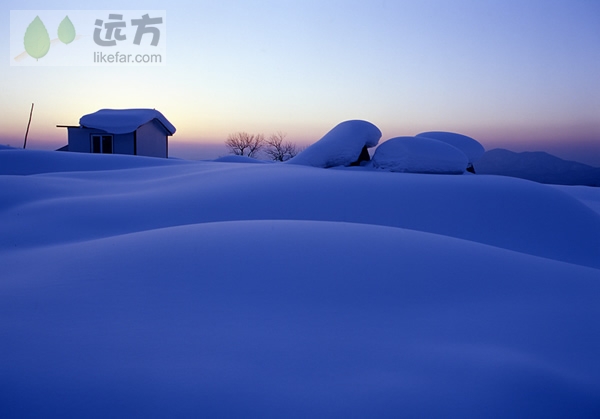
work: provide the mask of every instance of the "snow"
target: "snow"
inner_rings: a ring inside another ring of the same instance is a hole
[[[593,210],[600,214],[600,188],[596,188],[585,186],[573,186],[551,185],[556,189],[568,194],[574,197],[589,207]]]
[[[155,119],[159,121],[171,135],[175,133],[176,129],[160,112],[154,109],[102,109],[96,112],[82,116],[79,121],[81,126],[91,128],[100,129],[115,134],[126,134],[134,131],[142,125]]]
[[[223,156],[213,160],[214,162],[237,163],[267,163],[269,162],[250,157],[246,156],[236,155],[226,155],[228,156]]]
[[[349,166],[357,161],[364,147],[370,148],[377,145],[382,135],[381,131],[374,125],[369,122],[361,120],[349,120],[339,124],[332,129],[319,140],[285,163],[325,168],[339,166]]]
[[[391,173],[375,170],[325,170],[299,165],[177,161],[126,156],[88,160],[86,154],[6,150],[0,151],[0,335],[0,417],[597,417],[600,413],[600,338],[600,215],[587,204],[600,201],[600,189],[550,186],[519,179],[487,175],[453,176]],[[43,166],[39,174],[21,175],[18,168]]]
[[[430,131],[417,134],[417,137],[421,137],[430,138],[447,143],[461,150],[468,158],[468,162],[471,166],[476,161],[480,159],[485,152],[484,147],[479,142],[472,138],[465,135],[451,132],[439,131]]]
[[[63,152],[51,152],[36,150],[10,149],[2,149],[0,153],[0,175],[27,175],[54,172],[116,170],[133,168],[190,164],[184,160],[172,159],[160,159],[148,157],[111,154],[102,155],[87,153]]]
[[[375,151],[372,161],[375,168],[395,172],[451,174],[461,174],[466,170],[468,162],[464,153],[458,149],[441,141],[427,138],[407,137],[396,137],[383,142]]]

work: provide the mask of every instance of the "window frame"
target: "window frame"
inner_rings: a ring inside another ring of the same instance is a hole
[[[90,152],[93,154],[114,154],[114,136],[111,134],[90,134]],[[94,141],[97,140],[97,143]]]

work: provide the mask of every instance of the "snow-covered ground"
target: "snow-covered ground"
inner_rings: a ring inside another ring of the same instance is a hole
[[[383,172],[367,167],[325,169],[291,164],[250,164],[243,161],[199,162],[134,157],[1,149],[0,158],[0,417],[600,417],[600,232],[600,189],[544,185],[515,178],[485,175],[442,175]]]

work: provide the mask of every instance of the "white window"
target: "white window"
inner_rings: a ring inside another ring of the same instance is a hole
[[[91,135],[91,152],[96,153],[113,154],[113,135]]]

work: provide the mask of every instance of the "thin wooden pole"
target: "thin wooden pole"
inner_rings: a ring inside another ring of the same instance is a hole
[[[24,140],[24,144],[23,149],[27,148],[26,147],[27,138],[31,122],[33,110],[34,108],[34,104],[33,102],[31,108],[30,112],[29,119],[26,131]]]

